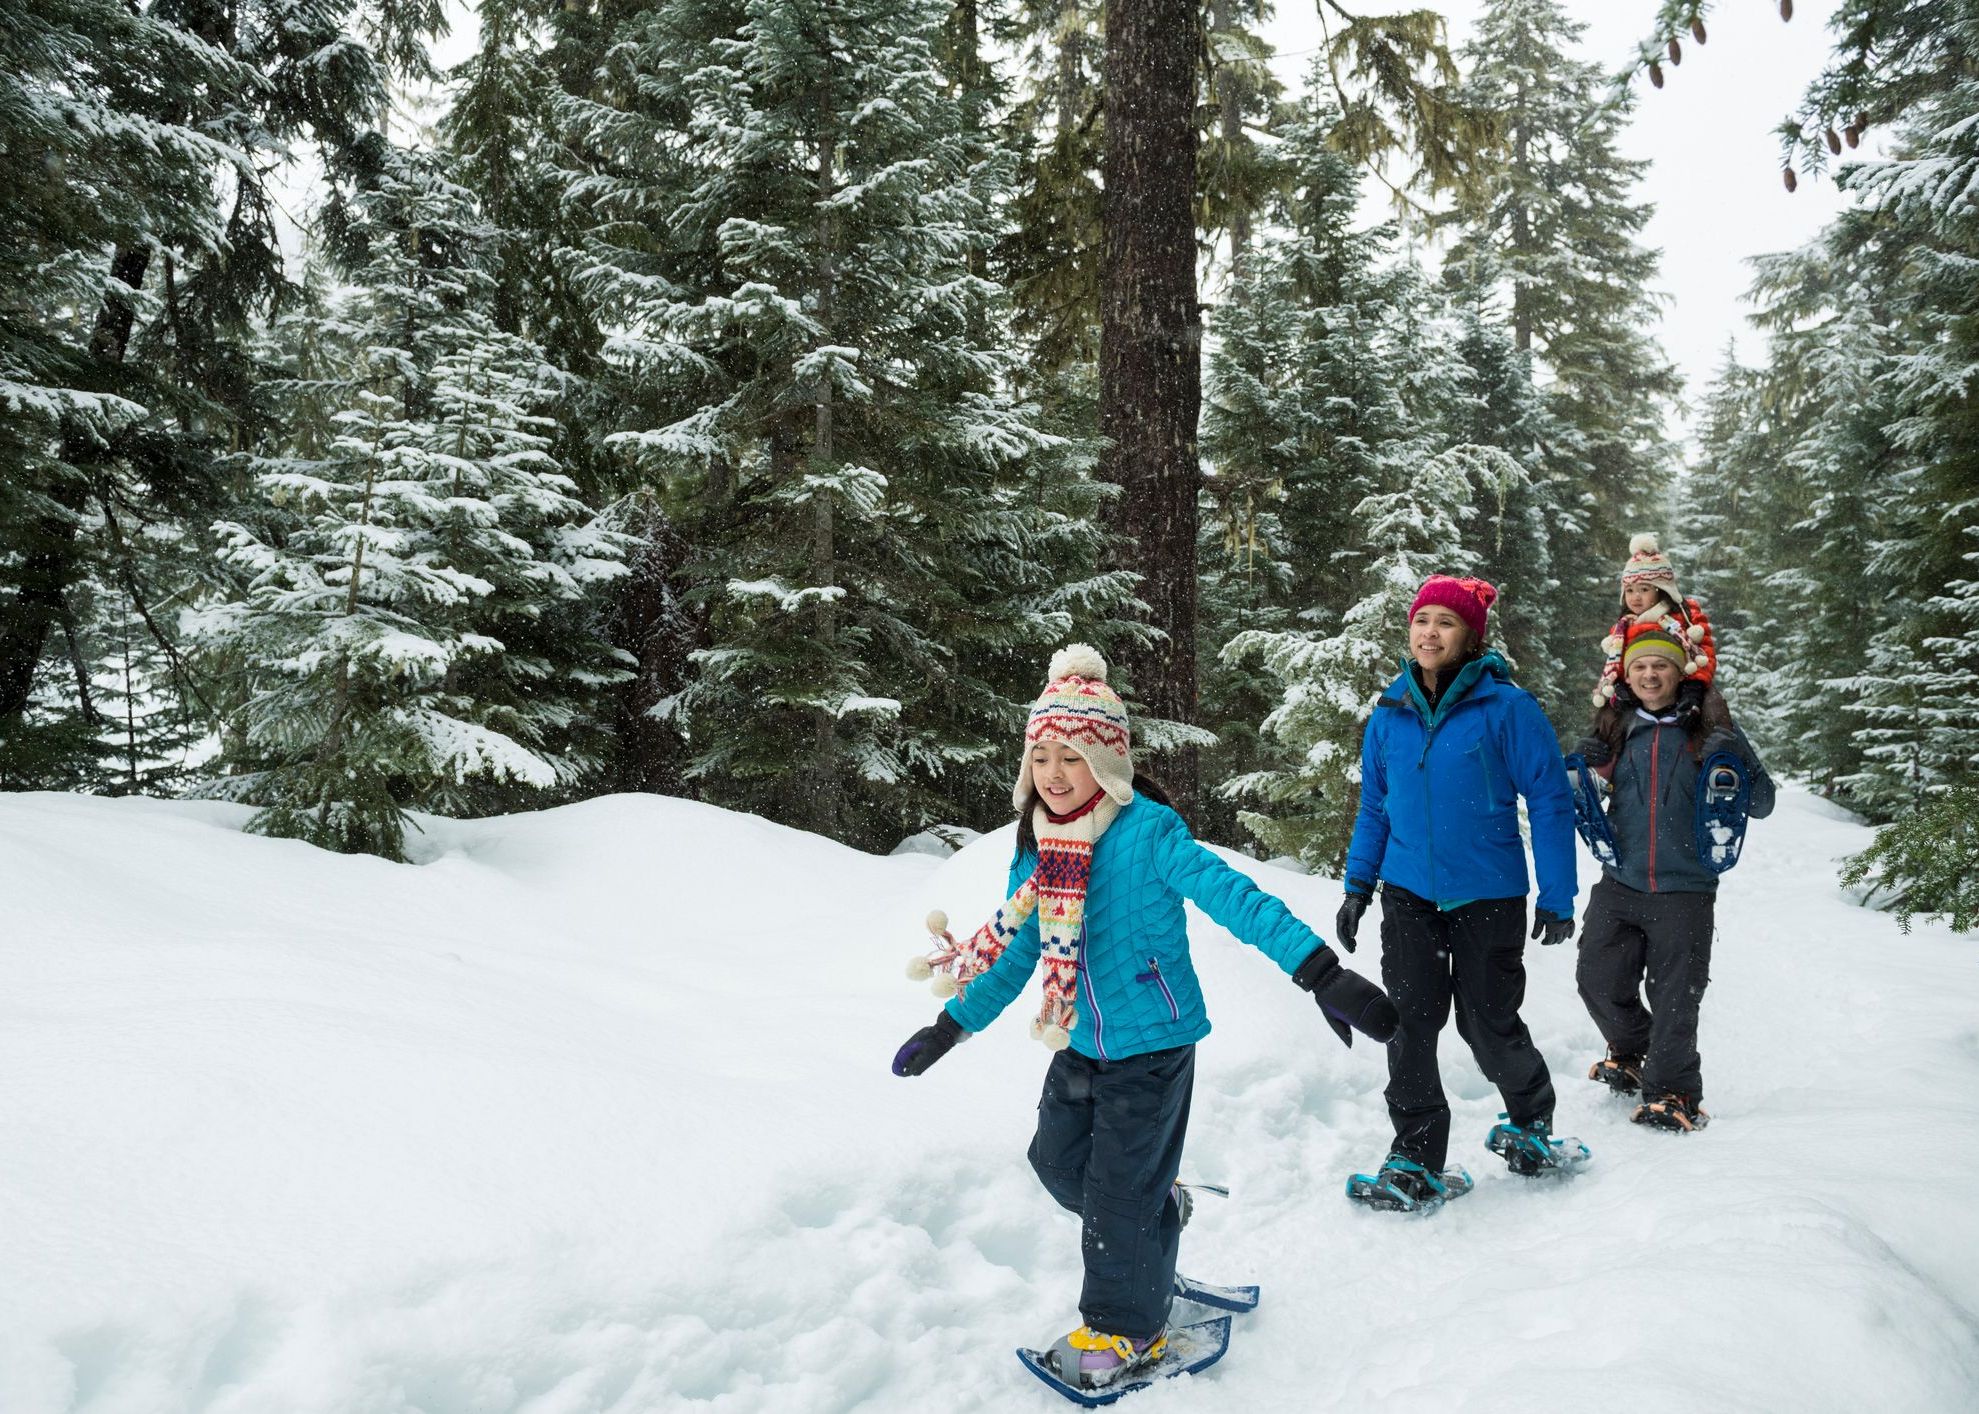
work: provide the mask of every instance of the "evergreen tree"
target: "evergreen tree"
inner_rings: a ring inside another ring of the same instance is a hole
[[[361,254],[349,294],[324,314],[297,314],[277,334],[306,361],[270,392],[291,410],[288,439],[248,463],[266,504],[220,527],[226,561],[242,576],[239,597],[204,608],[194,622],[217,673],[232,679],[231,765],[218,793],[263,806],[250,829],[399,859],[407,808],[464,812],[513,802],[507,787],[575,787],[595,763],[595,692],[622,675],[580,612],[586,590],[623,572],[620,538],[598,528],[547,451],[550,423],[531,409],[544,395],[541,352],[492,323],[489,236],[468,196],[429,154],[388,154],[375,186],[352,200],[346,247]]]
[[[1491,0],[1465,53],[1469,68],[1465,93],[1474,105],[1499,114],[1507,144],[1502,160],[1448,218],[1459,228],[1449,259],[1461,266],[1482,255],[1509,286],[1511,327],[1516,350],[1536,360],[1551,413],[1563,431],[1543,495],[1557,516],[1553,563],[1561,567],[1563,600],[1549,608],[1583,642],[1597,642],[1613,623],[1610,575],[1631,530],[1662,502],[1673,460],[1663,429],[1664,408],[1679,386],[1675,373],[1648,331],[1655,324],[1656,298],[1650,290],[1659,258],[1638,239],[1653,209],[1631,197],[1648,164],[1621,157],[1620,142],[1633,99],[1613,93],[1599,67],[1571,56],[1585,26],[1568,18],[1557,0]]]
[[[707,641],[667,710],[689,741],[692,780],[707,797],[865,844],[883,844],[1007,783],[1008,746],[1044,650],[1077,627],[1103,622],[1123,597],[1123,577],[1079,570],[1095,558],[1076,516],[1091,503],[1077,476],[1025,499],[1017,467],[1066,450],[1006,393],[1010,363],[982,338],[1000,291],[968,267],[992,235],[991,212],[1009,177],[1000,161],[970,164],[968,133],[932,59],[947,10],[924,0],[785,5],[761,0],[729,17],[665,10],[641,19],[614,52],[623,75],[596,103],[567,105],[581,142],[601,156],[585,191],[597,218],[575,263],[583,286],[625,331],[608,349],[627,377],[651,387],[653,420],[609,439],[656,487],[689,546],[690,595],[707,613]]]

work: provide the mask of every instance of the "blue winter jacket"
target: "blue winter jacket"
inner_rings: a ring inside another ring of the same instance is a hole
[[[1503,658],[1488,651],[1462,668],[1432,711],[1408,666],[1379,700],[1363,735],[1361,801],[1346,868],[1348,880],[1385,880],[1427,900],[1453,904],[1481,899],[1525,897],[1530,887],[1519,827],[1517,797],[1525,796],[1540,887],[1537,906],[1561,918],[1572,917],[1576,886],[1572,797],[1555,733],[1532,695],[1512,684]]]
[[[1111,1060],[1199,1041],[1211,1028],[1190,955],[1184,907],[1185,898],[1234,935],[1264,952],[1288,975],[1324,943],[1276,898],[1193,839],[1181,817],[1171,808],[1136,793],[1097,841],[1085,902],[1076,1023],[1068,1035],[1071,1047],[1089,1058]],[[1034,912],[995,964],[946,1005],[947,1012],[969,1032],[984,1030],[1027,985],[1041,952],[1038,919]],[[1036,853],[1021,850],[1013,861],[1008,886],[1012,892],[1036,868]]]

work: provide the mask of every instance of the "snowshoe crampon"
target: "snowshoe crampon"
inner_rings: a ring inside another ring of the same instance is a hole
[[[1177,1273],[1174,1279],[1173,1290],[1175,1298],[1217,1309],[1242,1313],[1254,1310],[1259,1303],[1260,1289],[1257,1285],[1224,1286],[1201,1282]]]
[[[1510,1124],[1508,1115],[1500,1114],[1501,1122],[1493,1127],[1487,1138],[1487,1147],[1505,1160],[1509,1169],[1516,1174],[1527,1177],[1569,1174],[1590,1159],[1591,1153],[1578,1138],[1552,1136],[1548,1127],[1542,1123],[1527,1127]]]
[[[1640,1092],[1642,1058],[1637,1056],[1618,1056],[1611,1054],[1594,1063],[1588,1074],[1588,1079],[1605,1084],[1618,1094],[1631,1095]]]
[[[1104,1406],[1160,1382],[1203,1370],[1220,1359],[1228,1347],[1232,1318],[1226,1314],[1203,1322],[1170,1327],[1157,1355],[1154,1348],[1121,1366],[1103,1383],[1090,1386],[1082,1382],[1075,1359],[1069,1372],[1061,1372],[1070,1337],[1047,1351],[1020,1348],[1016,1354],[1029,1371],[1069,1401],[1088,1407]]]
[[[1474,1185],[1470,1175],[1460,1167],[1436,1173],[1398,1155],[1391,1155],[1376,1175],[1354,1174],[1347,1180],[1346,1193],[1351,1200],[1379,1210],[1403,1212],[1429,1212],[1448,1201],[1468,1193]]]
[[[1744,843],[1753,783],[1750,766],[1735,753],[1717,752],[1705,760],[1700,768],[1694,806],[1695,841],[1699,859],[1713,874],[1721,874],[1737,864]]]
[[[1618,843],[1603,805],[1600,782],[1581,756],[1574,754],[1564,758],[1571,786],[1576,830],[1598,863],[1607,868],[1619,867],[1620,858]]]
[[[1704,1128],[1709,1122],[1710,1116],[1696,1101],[1687,1096],[1670,1094],[1647,1100],[1636,1108],[1629,1118],[1635,1123],[1672,1132],[1687,1133]]]

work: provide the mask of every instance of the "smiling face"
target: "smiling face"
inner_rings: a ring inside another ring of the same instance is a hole
[[[1626,676],[1629,686],[1645,709],[1655,713],[1674,703],[1681,671],[1670,658],[1658,653],[1642,652],[1631,658],[1626,666]]]
[[[1459,664],[1469,646],[1470,630],[1453,610],[1435,605],[1424,605],[1410,618],[1409,649],[1414,660],[1426,673],[1440,673]]]
[[[1030,748],[1031,779],[1042,803],[1054,814],[1063,815],[1086,803],[1098,791],[1098,784],[1085,758],[1076,750],[1062,742],[1040,741]]]

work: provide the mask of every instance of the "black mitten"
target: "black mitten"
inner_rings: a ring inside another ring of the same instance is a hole
[[[1591,734],[1584,737],[1577,743],[1574,754],[1579,755],[1587,766],[1591,768],[1606,765],[1612,758],[1612,751],[1608,743],[1601,737]]]
[[[1678,724],[1687,732],[1693,730],[1703,717],[1704,705],[1709,689],[1706,683],[1693,679],[1687,679],[1679,685],[1676,695],[1674,713]]]
[[[1330,948],[1323,945],[1313,951],[1294,974],[1295,983],[1312,994],[1326,1021],[1345,1045],[1352,1046],[1352,1027],[1379,1043],[1387,1044],[1399,1028],[1399,1012],[1380,987],[1341,966]]]
[[[891,1064],[892,1074],[903,1077],[919,1076],[943,1056],[968,1033],[945,1011],[939,1013],[935,1024],[919,1029],[896,1053]]]

